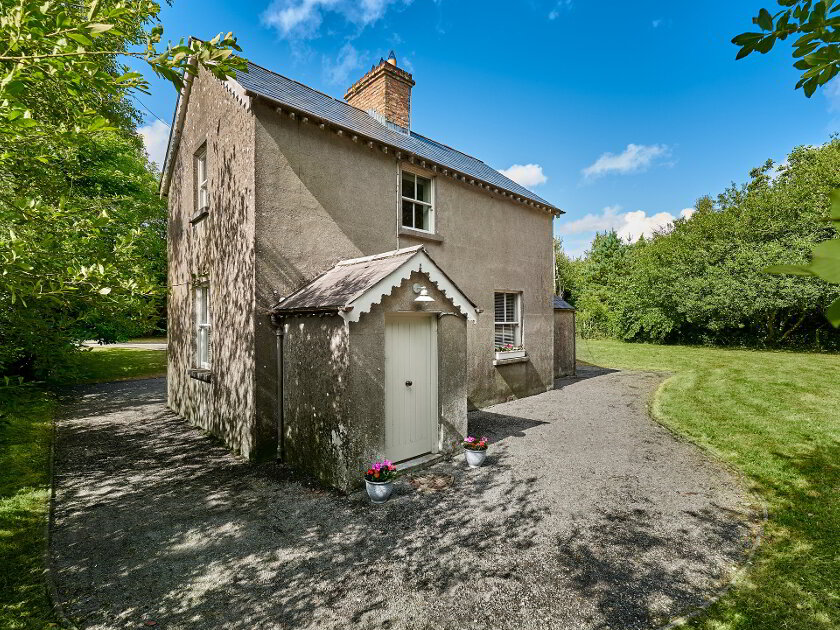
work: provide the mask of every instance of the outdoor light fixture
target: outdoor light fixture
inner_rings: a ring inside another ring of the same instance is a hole
[[[418,294],[418,297],[413,301],[418,302],[435,302],[434,298],[428,294],[428,289],[424,286],[418,283],[413,285],[413,291]]]

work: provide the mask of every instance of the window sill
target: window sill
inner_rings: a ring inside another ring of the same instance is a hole
[[[498,366],[519,363],[529,362],[530,359],[525,351],[516,351],[514,352],[499,352],[495,353],[495,358],[493,362],[493,366]]]
[[[209,208],[205,207],[197,212],[190,220],[190,224],[194,225],[200,222],[206,218],[209,214]]]
[[[400,236],[404,236],[436,242],[442,242],[443,238],[438,234],[401,226],[398,233]]]
[[[189,377],[193,379],[208,383],[212,383],[212,372],[208,369],[201,369],[196,368],[188,370]]]

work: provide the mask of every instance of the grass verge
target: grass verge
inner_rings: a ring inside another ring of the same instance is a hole
[[[48,596],[44,576],[43,558],[49,493],[49,468],[53,418],[56,407],[55,396],[49,391],[32,386],[0,388],[0,627],[4,630],[37,630],[59,626]],[[166,352],[123,349],[107,349],[81,353],[76,361],[75,372],[79,383],[160,376],[166,371]]]
[[[770,517],[765,530],[765,541],[756,554],[752,568],[734,590],[692,621],[688,626],[707,630],[776,629],[828,630],[840,627],[840,614],[838,533],[840,529],[840,392],[836,382],[840,369],[840,355],[750,351],[678,346],[659,346],[608,341],[578,340],[578,359],[598,366],[642,370],[666,370],[674,373],[657,392],[652,405],[654,418],[740,470],[767,505]]]

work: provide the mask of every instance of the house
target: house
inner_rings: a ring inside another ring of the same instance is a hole
[[[561,210],[479,160],[417,133],[411,127],[412,75],[398,67],[393,53],[358,80],[341,101],[256,65],[223,83],[204,70],[188,80],[179,97],[161,182],[169,207],[169,407],[185,418],[222,439],[232,449],[253,460],[281,458],[339,489],[353,487],[367,463],[378,456],[412,464],[450,451],[466,433],[466,410],[552,389],[554,374],[552,221]]]

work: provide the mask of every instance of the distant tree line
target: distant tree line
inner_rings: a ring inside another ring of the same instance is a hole
[[[585,337],[611,337],[632,341],[774,347],[807,347],[821,349],[840,349],[840,333],[828,323],[822,312],[840,295],[840,287],[813,276],[772,275],[765,270],[775,265],[806,265],[816,244],[837,238],[837,231],[830,221],[830,193],[840,185],[840,138],[834,137],[822,147],[797,147],[778,168],[770,161],[752,171],[749,183],[739,187],[733,184],[716,198],[704,197],[696,202],[696,212],[689,219],[679,219],[650,238],[627,244],[614,231],[598,234],[582,259],[569,259],[559,242],[555,254],[557,291],[578,309],[578,331]]]

